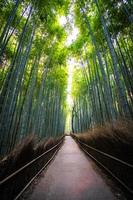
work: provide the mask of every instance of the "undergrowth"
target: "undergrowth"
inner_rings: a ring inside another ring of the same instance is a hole
[[[14,172],[32,160],[36,158],[43,153],[47,151],[58,143],[59,143],[62,138],[62,136],[55,138],[47,138],[42,140],[38,143],[36,145],[36,140],[35,136],[31,135],[29,136],[28,136],[19,143],[12,152],[0,161],[0,181],[7,177]],[[55,151],[59,146],[55,149],[54,149],[50,152],[41,158],[34,164],[25,169],[20,173],[10,180],[3,184],[0,188],[0,192],[1,200],[10,200],[14,199],[14,198],[35,174],[45,165],[52,156],[53,155]]]
[[[133,122],[131,121],[123,120],[119,120],[111,123],[108,123],[103,126],[97,126],[92,129],[85,132],[86,133],[81,133],[72,135],[75,139],[79,138],[78,139],[88,145],[106,153],[133,165]],[[133,189],[133,169],[129,167],[125,167],[124,165],[121,165],[115,161],[111,160],[111,159],[106,157],[99,153],[98,153],[91,149],[86,147],[86,151],[91,154],[106,167],[118,177],[129,187]],[[117,183],[120,188],[124,191],[126,196],[127,196],[127,200],[131,198],[130,194],[122,187]]]

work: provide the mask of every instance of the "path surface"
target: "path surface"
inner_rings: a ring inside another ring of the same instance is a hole
[[[63,145],[56,156],[54,160],[48,168],[46,172],[43,172],[44,176],[40,178],[39,182],[35,187],[32,193],[28,198],[28,200],[114,200],[115,198],[109,187],[106,184],[101,176],[93,169],[92,165],[92,161],[88,159],[85,155],[80,149],[76,143],[70,136],[66,136],[65,141]]]

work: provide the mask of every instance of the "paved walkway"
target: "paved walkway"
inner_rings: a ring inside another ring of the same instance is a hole
[[[51,163],[46,172],[43,172],[45,176],[41,177],[39,182],[35,187],[32,193],[28,198],[28,200],[113,200],[115,199],[110,189],[106,184],[101,176],[93,169],[92,165],[92,161],[88,159],[80,149],[76,143],[70,136],[66,136],[65,141],[63,145],[56,156],[56,157],[52,163]]]

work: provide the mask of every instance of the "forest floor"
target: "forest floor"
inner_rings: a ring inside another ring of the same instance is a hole
[[[50,200],[56,199],[61,200],[108,200],[112,200],[117,199],[114,191],[105,177],[97,167],[94,162],[83,153],[75,141],[69,136],[65,136],[65,140],[63,145],[57,154],[55,158],[48,168],[41,175],[39,179],[35,181],[35,182],[25,193],[23,198],[29,200],[43,200],[41,199]]]
[[[37,143],[37,139],[34,135],[29,135],[20,142],[13,150],[0,161],[0,200],[10,200],[14,199],[25,186],[46,164],[54,154],[55,152],[59,147],[63,141],[64,140],[64,136],[62,136],[54,138],[46,138]],[[33,160],[38,158],[39,156],[40,158],[34,164]],[[20,170],[20,172],[15,175],[14,174],[12,178],[10,176]],[[33,162],[27,167],[25,167],[28,163]],[[2,180],[6,180],[4,183],[1,183]],[[8,178],[6,177],[10,177],[7,181],[6,179]]]

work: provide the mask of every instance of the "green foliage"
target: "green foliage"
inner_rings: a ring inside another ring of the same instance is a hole
[[[9,152],[14,146],[17,141],[29,134],[32,133],[39,136],[40,138],[53,136],[54,137],[64,133],[66,113],[66,104],[67,74],[66,61],[68,53],[68,49],[63,46],[67,35],[63,27],[59,24],[57,16],[67,14],[69,6],[69,0],[59,1],[45,1],[41,0],[37,1],[28,1],[23,2],[21,1],[10,1],[0,2],[1,16],[0,15],[2,29],[1,29],[0,52],[1,64],[3,68],[0,75],[2,84],[1,88],[0,117],[1,122],[0,127],[1,133],[0,137],[1,151],[2,154]],[[3,65],[5,57],[7,61],[5,66]],[[3,146],[6,142],[7,147]],[[4,113],[6,113],[6,118]]]
[[[77,0],[74,5],[75,19],[75,25],[79,28],[80,34],[75,42],[71,45],[70,50],[81,67],[79,67],[75,70],[73,78],[73,94],[74,102],[72,116],[72,121],[73,131],[77,132],[86,130],[88,127],[92,127],[96,124],[102,124],[113,119],[121,117],[133,118],[133,100],[130,94],[132,94],[131,83],[129,80],[131,76],[131,70],[130,59],[132,43],[131,40],[131,23],[132,19],[131,10],[131,3],[126,1],[120,1],[90,0],[92,1],[84,0],[81,1]],[[126,42],[128,47],[126,49]]]

